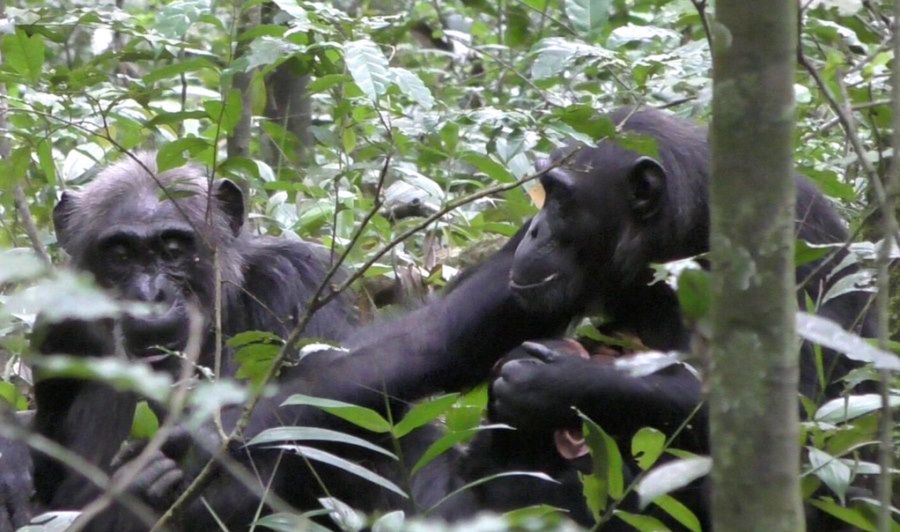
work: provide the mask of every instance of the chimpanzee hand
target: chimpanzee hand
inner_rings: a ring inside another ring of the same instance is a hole
[[[581,401],[585,387],[584,382],[598,366],[586,359],[557,351],[541,343],[525,342],[515,351],[524,351],[527,357],[514,359],[503,364],[497,377],[492,384],[491,391],[490,414],[492,420],[509,424],[521,430],[537,431],[579,427],[580,423],[572,407]]]

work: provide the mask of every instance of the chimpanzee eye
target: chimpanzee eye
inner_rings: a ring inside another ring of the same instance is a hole
[[[164,256],[170,260],[176,260],[182,258],[186,252],[186,245],[181,241],[174,238],[168,238],[163,240],[162,247]]]
[[[107,251],[109,258],[116,262],[122,263],[130,261],[132,257],[131,249],[126,244],[119,243],[111,246]]]

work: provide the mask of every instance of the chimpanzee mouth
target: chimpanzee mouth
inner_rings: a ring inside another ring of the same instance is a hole
[[[511,277],[510,278],[510,287],[515,291],[527,291],[542,288],[552,283],[558,279],[560,275],[559,272],[553,272],[537,282],[521,284]]]

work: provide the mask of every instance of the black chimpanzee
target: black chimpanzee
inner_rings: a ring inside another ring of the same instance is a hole
[[[674,295],[663,285],[649,285],[648,263],[692,255],[708,249],[707,143],[702,130],[658,112],[622,110],[611,115],[625,130],[651,136],[658,142],[660,161],[639,156],[608,142],[574,155],[573,162],[551,170],[542,179],[549,197],[540,214],[493,257],[465,274],[445,296],[393,322],[366,329],[344,343],[350,352],[315,353],[282,373],[280,393],[261,402],[244,434],[247,438],[276,425],[317,425],[353,430],[322,411],[302,406],[277,407],[286,396],[296,393],[339,399],[384,411],[388,406],[396,420],[408,402],[441,390],[458,390],[484,379],[498,358],[524,340],[558,335],[573,317],[602,305],[618,330],[630,332],[654,349],[686,349],[688,338]],[[575,403],[616,436],[625,436],[648,424],[665,431],[680,423],[700,400],[700,384],[679,365],[643,378],[633,378],[610,366],[580,364],[576,357],[557,357],[552,350],[528,345],[525,350],[541,359],[507,362],[492,389],[492,413],[531,431],[551,431],[574,427],[569,407]],[[312,477],[303,458],[271,448],[239,447],[230,454],[234,460],[252,466],[265,485],[284,500],[301,508],[314,503],[322,488],[314,478],[323,479],[330,493],[362,509],[397,507],[401,499],[327,466],[320,466]],[[476,441],[467,457],[453,451],[417,475],[410,489],[419,508],[426,507],[479,472],[500,466],[541,468],[541,452],[528,453],[544,442],[536,439],[520,447]],[[198,500],[183,510],[181,517],[195,530],[215,527],[210,508],[227,526],[248,526],[260,501],[224,471],[218,471]],[[839,220],[810,184],[798,179],[799,236],[811,242],[832,242],[845,236]],[[499,507],[513,499],[528,500],[526,483],[504,496],[509,484],[487,485],[454,497],[437,509],[438,514],[454,518],[482,507]],[[428,426],[402,440],[403,460],[412,464],[435,435]],[[847,294],[822,311],[847,323],[864,307],[856,295]],[[388,477],[398,479],[396,466],[369,455],[340,450]],[[106,529],[126,529],[127,513],[118,508],[106,515]],[[695,450],[706,450],[704,413],[694,422]],[[806,285],[814,294],[825,288],[824,276]],[[237,412],[228,410],[223,415],[226,429],[233,425]],[[555,473],[577,482],[564,462]],[[577,497],[578,490],[566,480],[564,493]],[[846,369],[839,357],[828,357],[837,367],[836,374]],[[194,464],[181,463],[190,479]],[[813,385],[806,371],[803,383]]]
[[[54,211],[59,241],[71,255],[75,266],[93,273],[99,284],[124,299],[156,304],[152,314],[95,322],[72,320],[40,327],[35,340],[42,352],[105,357],[119,349],[159,370],[174,372],[181,362],[160,351],[185,348],[189,304],[202,310],[205,326],[212,323],[214,284],[212,249],[218,249],[223,281],[223,331],[226,336],[244,330],[268,330],[285,337],[326,270],[326,256],[318,248],[299,242],[250,236],[243,228],[243,200],[239,190],[227,180],[210,184],[197,170],[189,167],[158,173],[152,154],[143,154],[107,169],[78,194],[66,193]],[[277,408],[285,396],[299,391],[384,408],[384,397],[389,397],[398,417],[409,401],[440,390],[459,390],[484,380],[497,358],[529,337],[560,334],[570,317],[523,311],[508,287],[509,269],[519,235],[495,256],[471,271],[450,294],[397,321],[364,330],[345,342],[351,353],[328,352],[307,356],[299,366],[283,370],[281,395],[263,400],[243,435],[249,437],[279,424],[315,423],[323,414],[308,408]],[[137,398],[99,382],[48,377],[36,384],[36,430],[106,470],[128,433]],[[303,459],[268,449],[236,449],[234,459],[252,466],[261,479],[273,476],[272,490],[297,507],[313,506],[321,493]],[[242,527],[251,522],[259,502],[245,486],[220,470],[212,485],[182,517],[191,529],[215,528],[207,503],[227,523]],[[48,509],[78,509],[94,499],[99,491],[78,474],[41,453],[34,453],[34,474],[38,501]],[[135,493],[156,510],[164,509],[180,482],[170,458],[178,458],[189,478],[203,450],[196,447],[184,457],[167,447],[171,456],[158,459],[139,476]],[[363,509],[396,507],[400,502],[390,494],[326,467],[320,474],[333,494]],[[459,484],[454,471],[456,454],[450,453],[428,466],[410,487],[419,504],[432,504]],[[306,329],[307,336],[340,339],[348,328],[349,307],[344,297],[320,310]],[[118,505],[90,524],[96,530],[142,529],[146,527]],[[411,461],[439,436],[434,427],[424,427],[403,439],[404,453]],[[211,365],[216,338],[210,328],[202,346],[200,364]],[[398,478],[397,465],[363,456],[388,477]],[[226,429],[233,427],[238,409],[225,409],[222,417]],[[453,503],[466,513],[465,496]]]
[[[689,257],[709,250],[708,182],[709,178],[707,131],[673,116],[652,110],[619,109],[610,116],[626,132],[649,136],[657,142],[658,160],[631,152],[610,141],[577,152],[570,162],[547,172],[541,179],[547,199],[516,251],[510,283],[515,294],[526,308],[550,313],[589,313],[601,308],[611,320],[610,329],[632,333],[652,349],[687,351],[689,338],[675,295],[666,283],[650,284],[652,276],[649,264]],[[594,363],[581,357],[564,356],[538,343],[525,348],[533,355],[506,362],[492,386],[492,418],[534,432],[550,434],[555,430],[581,426],[571,407],[575,405],[615,437],[629,438],[639,429],[649,425],[670,435],[701,403],[701,382],[679,364],[644,377],[634,377],[614,365]],[[825,198],[804,177],[797,175],[796,236],[811,243],[840,243],[849,238],[843,223]],[[801,393],[814,399],[818,392],[833,398],[843,387],[837,380],[856,365],[837,353],[824,350],[827,386],[820,391],[812,347],[804,343],[801,355]],[[872,336],[872,325],[867,316],[868,294],[856,291],[827,300],[817,311],[864,336]],[[798,298],[803,306],[806,294],[814,301],[854,268],[831,273],[841,256],[798,267],[797,278],[805,288]],[[677,443],[683,448],[700,453],[708,452],[706,409],[701,409]]]
[[[126,356],[148,362],[154,369],[175,372],[182,360],[165,355],[165,350],[184,350],[188,337],[188,306],[200,309],[203,335],[199,363],[212,368],[215,350],[214,315],[215,279],[213,250],[217,248],[222,282],[222,331],[226,337],[247,330],[269,331],[285,337],[303,313],[304,307],[329,269],[327,249],[291,239],[256,236],[244,228],[244,198],[239,188],[228,180],[209,181],[198,169],[189,166],[157,173],[154,153],[131,155],[105,170],[79,192],[65,192],[53,212],[58,242],[71,256],[74,267],[92,273],[98,284],[123,299],[156,305],[150,313],[94,322],[69,320],[36,328],[36,343],[42,352],[104,357],[116,353],[116,336]],[[35,388],[36,410],[33,429],[105,470],[129,433],[137,398],[132,394],[119,392],[104,383],[58,378],[38,378]],[[41,453],[34,453],[34,476],[37,501],[49,509],[78,509],[99,493],[80,475]],[[350,298],[342,295],[318,311],[307,326],[306,336],[340,341],[355,322]],[[223,374],[234,373],[228,353],[223,358]]]

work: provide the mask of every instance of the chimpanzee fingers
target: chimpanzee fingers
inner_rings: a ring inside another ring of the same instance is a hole
[[[176,489],[180,484],[184,477],[184,473],[179,469],[174,469],[165,473],[149,486],[145,491],[147,498],[151,501],[157,501],[161,502],[166,501],[173,495]]]
[[[111,461],[111,465],[113,469],[117,469],[137,457],[146,446],[147,442],[146,440],[139,440],[126,443],[119,451],[118,451]]]
[[[521,358],[512,360],[504,364],[500,371],[500,375],[498,380],[502,380],[512,384],[519,384],[526,379],[529,374],[537,365],[542,365],[541,361],[534,358]]]
[[[556,360],[562,356],[556,351],[539,342],[526,341],[521,344],[521,347],[531,356],[545,363],[550,363]]]

